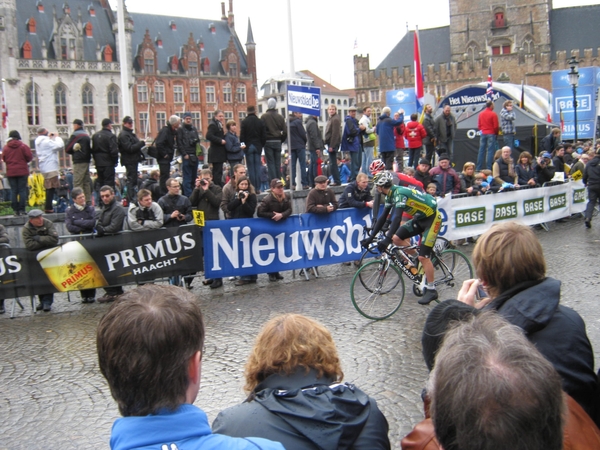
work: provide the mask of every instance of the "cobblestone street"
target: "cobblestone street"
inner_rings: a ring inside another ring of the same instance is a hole
[[[354,383],[376,399],[390,425],[390,439],[393,448],[399,448],[400,439],[422,418],[421,390],[427,377],[427,371],[421,355],[420,335],[426,316],[433,306],[419,306],[409,284],[404,303],[399,311],[388,320],[372,322],[359,315],[351,304],[349,291],[354,267],[338,265],[320,268],[320,278],[306,281],[285,271],[283,282],[270,283],[266,275],[260,275],[258,285],[235,287],[230,280],[216,294],[195,279],[194,288],[204,313],[207,328],[206,351],[203,361],[202,385],[196,404],[207,412],[211,423],[219,411],[243,400],[243,366],[257,332],[264,322],[277,313],[297,312],[316,318],[331,330],[339,349],[346,381]],[[31,316],[27,303],[23,312],[18,309],[15,320],[9,319],[12,300],[6,300],[7,313],[0,317],[0,415],[0,449],[59,449],[108,448],[111,424],[119,415],[106,383],[98,369],[95,347],[95,327],[109,305],[81,304],[77,292],[68,303],[66,294],[55,295],[54,311]],[[582,219],[573,218],[564,223],[550,223],[550,232],[535,231],[542,242],[548,263],[548,275],[563,280],[562,303],[572,307],[583,316],[595,351],[597,365],[600,358],[600,316],[598,307],[599,277],[600,221],[594,221],[592,230],[585,230]],[[473,245],[459,249],[470,255]]]

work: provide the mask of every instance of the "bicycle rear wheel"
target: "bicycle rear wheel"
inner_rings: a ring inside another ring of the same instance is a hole
[[[351,285],[351,299],[354,306],[359,313],[365,317],[372,320],[381,320],[389,317],[395,313],[400,307],[403,301],[405,293],[405,286],[400,269],[388,261],[382,260],[374,260],[362,266],[356,273],[353,278]]]
[[[435,272],[435,284],[440,300],[457,299],[459,290],[461,289],[462,285],[465,280],[473,278],[473,270],[470,261],[464,254],[457,250],[453,249],[447,249],[440,254],[433,257],[439,260],[434,262]]]

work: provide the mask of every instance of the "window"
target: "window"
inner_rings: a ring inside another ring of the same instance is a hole
[[[183,90],[183,86],[181,85],[174,85],[173,88],[173,101],[176,103],[183,103],[184,99]]]
[[[166,124],[166,113],[164,112],[157,112],[156,115],[157,126],[157,130],[159,130],[163,128]]]
[[[59,31],[60,35],[60,51],[61,59],[65,60],[70,59],[77,59],[76,50],[76,32],[74,28],[71,24],[65,23]]]
[[[151,50],[147,49],[144,53],[144,72],[147,74],[153,74],[155,70],[154,67],[154,52]]]
[[[242,84],[239,84],[236,91],[237,101],[242,103],[246,103],[246,86]]]
[[[201,128],[201,123],[200,112],[196,112],[191,112],[192,120],[192,125],[198,130],[202,129]]]
[[[233,120],[233,112],[231,111],[224,111],[225,121]]]
[[[64,125],[68,124],[67,119],[66,92],[65,86],[60,83],[55,89],[54,94],[56,121],[56,125]]]
[[[146,112],[140,112],[138,116],[139,120],[139,131],[141,135],[142,131],[145,135],[146,134],[150,131],[148,128],[148,113]]]
[[[39,110],[39,99],[38,95],[39,89],[34,83],[30,83],[26,89],[26,101],[27,109],[28,125],[40,125]]]
[[[238,72],[237,69],[237,63],[234,63],[230,62],[229,65],[229,75],[232,77],[237,77]]]
[[[494,25],[496,28],[500,28],[505,27],[505,25],[504,12],[496,12],[495,14],[494,21]]]
[[[245,112],[241,111],[239,112],[238,113],[238,123],[240,124],[247,115]]]
[[[154,85],[154,101],[163,103],[165,102],[165,98],[164,83],[156,81]]]
[[[93,93],[92,89],[89,85],[85,85],[82,91],[83,118],[84,124],[94,124],[94,114],[93,97]]]
[[[136,88],[137,90],[137,101],[140,102],[144,103],[148,102],[148,97],[147,86],[144,82],[143,84],[138,84]]]
[[[189,54],[188,63],[188,75],[192,75],[193,76],[198,75],[198,62],[196,53],[193,52]]]
[[[510,54],[511,52],[511,46],[509,45],[501,45],[503,46],[495,45],[497,46],[492,46],[492,54],[495,55],[506,54]]]
[[[195,86],[191,86],[190,89],[190,102],[193,103],[198,103],[200,102],[200,98],[199,87]]]
[[[119,98],[120,96],[118,90],[115,85],[111,85],[108,90],[107,100],[108,106],[108,118],[116,124],[120,123],[119,102]]]
[[[215,103],[215,97],[216,99],[215,91],[215,87],[213,86],[206,86],[205,90],[206,94],[206,102],[209,103]]]
[[[231,86],[228,82],[223,88],[223,101],[226,103],[231,103],[232,101],[232,91]]]
[[[370,90],[369,93],[369,101],[372,102],[379,102],[380,100],[380,91],[378,90]]]

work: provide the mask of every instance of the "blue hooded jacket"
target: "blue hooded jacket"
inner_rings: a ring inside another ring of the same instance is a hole
[[[379,118],[379,120],[376,126],[376,132],[379,138],[379,152],[393,152],[396,148],[394,133],[394,128],[404,122],[404,115],[400,113],[399,119],[395,120],[386,114],[382,114]]]

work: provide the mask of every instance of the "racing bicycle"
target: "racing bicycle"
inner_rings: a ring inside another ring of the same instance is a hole
[[[376,320],[383,320],[393,315],[402,305],[405,295],[405,276],[412,284],[412,289],[414,294],[419,297],[424,294],[425,280],[424,270],[418,261],[419,243],[406,246],[390,246],[374,259],[363,264],[354,275],[351,285],[351,299],[354,306],[360,314],[369,319]],[[455,299],[464,281],[473,278],[473,271],[470,261],[462,252],[444,245],[445,238],[439,245],[434,245],[431,258],[435,271],[435,284],[440,299]],[[366,250],[374,254],[377,253],[377,241]]]

